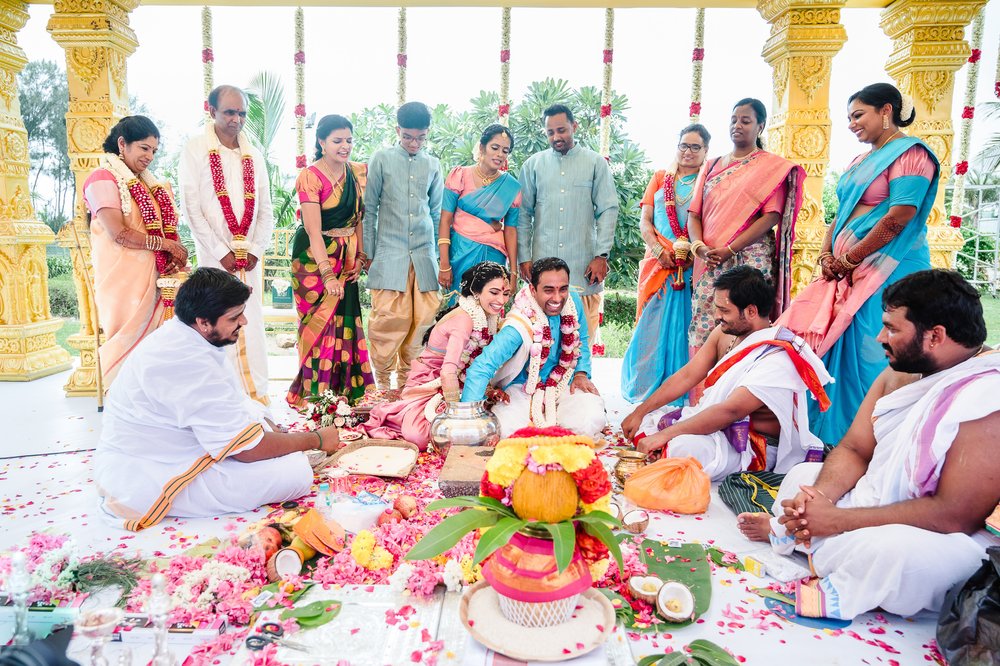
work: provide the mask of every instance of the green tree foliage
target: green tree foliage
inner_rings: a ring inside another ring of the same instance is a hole
[[[244,131],[262,154],[266,161],[276,228],[292,227],[296,222],[296,200],[293,181],[291,177],[283,173],[273,155],[272,147],[284,120],[286,107],[284,86],[279,76],[272,72],[262,71],[252,77],[246,88],[249,99],[246,122]]]
[[[32,200],[39,218],[56,232],[63,225],[71,208],[75,184],[68,156],[67,133],[65,116],[68,110],[68,88],[64,71],[52,61],[30,61],[18,76],[18,93],[22,116],[28,134],[29,154],[31,163],[30,182]]]
[[[628,100],[624,95],[614,95],[611,137],[611,164],[619,196],[619,214],[608,282],[609,287],[634,287],[638,262],[644,252],[639,229],[639,204],[651,174],[645,165],[646,157],[642,149],[630,140],[624,129]],[[516,176],[521,164],[533,154],[549,147],[541,121],[543,109],[560,102],[572,108],[579,126],[576,135],[577,142],[594,150],[599,149],[600,109],[600,91],[594,87],[573,88],[564,80],[545,79],[531,84],[520,102],[512,106],[509,122],[516,143],[509,161],[510,172]],[[484,128],[497,120],[498,94],[490,91],[481,91],[478,97],[471,99],[472,109],[456,112],[444,104],[432,108],[432,125],[429,133],[428,150],[440,159],[445,173],[455,166],[472,164],[475,147]],[[380,148],[391,145],[396,141],[395,108],[387,103],[352,115],[355,141],[354,159],[365,162]]]

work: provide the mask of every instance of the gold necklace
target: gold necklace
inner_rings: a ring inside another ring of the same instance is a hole
[[[879,146],[875,147],[866,154],[864,156],[858,163],[855,167],[859,166],[869,157],[882,148],[886,145],[898,135],[902,135],[902,131],[897,129],[897,131],[893,134],[885,141]]]
[[[674,178],[674,198],[676,206],[682,206],[690,201],[694,193],[694,187],[691,188],[686,197],[681,197],[677,185],[682,182],[682,178],[688,178],[691,176],[697,177],[697,172],[683,177],[678,176],[675,171]]]
[[[475,175],[481,180],[483,188],[484,187],[490,184],[494,181],[500,176],[501,172],[498,170],[493,176],[489,177],[484,174],[480,168],[479,164],[477,163],[474,168]]]

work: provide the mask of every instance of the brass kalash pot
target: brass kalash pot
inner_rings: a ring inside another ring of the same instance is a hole
[[[614,474],[619,483],[623,486],[629,477],[641,468],[647,464],[647,454],[638,451],[630,450],[622,450],[617,452],[618,461],[614,468]]]
[[[496,416],[486,409],[483,401],[448,403],[445,411],[439,414],[432,420],[430,428],[430,447],[445,459],[438,481],[439,488],[446,497],[465,495],[478,495],[480,481],[485,471],[486,465],[500,439],[500,423]]]

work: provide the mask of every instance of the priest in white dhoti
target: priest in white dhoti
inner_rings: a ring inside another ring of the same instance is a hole
[[[796,612],[801,615],[849,619],[875,608],[906,616],[924,609],[939,610],[947,591],[976,572],[988,546],[1000,543],[984,529],[986,520],[1000,500],[1000,458],[997,454],[996,435],[1000,427],[1000,353],[985,350],[986,329],[978,292],[955,272],[939,270],[915,272],[887,288],[883,296],[884,326],[878,337],[890,363],[868,393],[848,432],[824,463],[796,466],[783,480],[775,504],[776,518],[763,514],[740,514],[740,527],[750,538],[770,539],[775,551],[785,554],[797,549],[808,553],[816,580],[796,586]]]
[[[570,271],[564,260],[548,257],[532,263],[530,284],[516,294],[514,305],[494,339],[468,366],[461,401],[482,401],[491,386],[499,390],[500,397],[493,408],[501,427],[501,438],[527,426],[548,427],[557,425],[590,436],[596,436],[607,423],[604,401],[591,380],[591,353],[586,319],[580,297],[570,291]]]
[[[210,93],[208,101],[212,122],[206,123],[204,130],[187,143],[180,161],[179,176],[184,211],[194,239],[198,265],[225,269],[253,288],[245,313],[248,321],[237,343],[228,350],[241,385],[250,397],[266,406],[270,402],[267,393],[268,383],[267,350],[262,311],[263,267],[260,260],[271,246],[274,223],[268,175],[264,158],[242,131],[246,118],[247,100],[241,89],[231,86],[219,86]]]
[[[669,378],[622,422],[626,436],[635,439],[638,450],[648,453],[665,447],[665,457],[694,457],[714,481],[741,470],[785,472],[805,460],[822,460],[823,443],[808,430],[808,394],[812,394],[823,406],[828,404],[823,386],[831,380],[822,362],[803,340],[783,327],[771,326],[768,318],[775,292],[759,270],[746,266],[738,266],[721,275],[715,282],[714,307],[718,323],[706,343],[689,363]],[[706,388],[700,403],[680,409],[665,407],[703,381]]]
[[[264,415],[265,408],[245,394],[228,362],[225,348],[234,344],[247,320],[243,312],[251,290],[236,277],[217,268],[198,268],[180,288],[175,298],[175,317],[144,339],[128,357],[108,395],[101,436],[95,456],[95,479],[104,513],[113,523],[135,532],[156,524],[166,516],[200,517],[252,510],[264,504],[300,498],[310,491],[314,475],[304,451],[318,448],[332,453],[339,443],[336,427],[301,433],[276,432]]]

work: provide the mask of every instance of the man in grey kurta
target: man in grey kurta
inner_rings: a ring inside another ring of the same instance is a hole
[[[390,373],[396,370],[398,387],[403,388],[411,362],[419,354],[424,333],[432,323],[440,303],[437,275],[437,249],[435,239],[440,217],[443,189],[439,160],[421,150],[430,126],[430,113],[425,104],[411,102],[401,106],[397,113],[398,145],[378,151],[369,161],[367,186],[365,194],[364,245],[371,253],[367,285],[371,293],[372,311],[369,321],[368,345],[376,383],[379,389],[390,389]]]
[[[608,163],[600,154],[574,143],[574,133],[577,127],[572,111],[567,106],[556,104],[546,109],[543,115],[545,129],[551,148],[531,156],[522,166],[519,179],[522,197],[520,225],[518,231],[518,255],[527,259],[520,264],[521,277],[528,282],[533,260],[554,255],[569,264],[573,287],[580,288],[589,330],[598,331],[603,282],[608,272],[608,257],[613,245],[618,212],[618,196]]]

